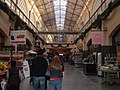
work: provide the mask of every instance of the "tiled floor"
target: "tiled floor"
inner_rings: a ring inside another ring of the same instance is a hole
[[[103,79],[104,78],[99,77],[96,75],[87,75],[87,76],[83,74],[82,69],[83,68],[74,68],[74,66],[72,66],[66,63],[65,66],[65,70],[63,80],[62,86],[62,90],[120,90],[120,82],[117,78],[115,81],[116,81],[116,84],[112,85],[102,85],[101,83]],[[25,79],[21,84],[21,90],[32,90],[32,86],[29,85],[29,78]],[[48,89],[46,90],[50,90],[49,87],[49,81],[48,83]]]

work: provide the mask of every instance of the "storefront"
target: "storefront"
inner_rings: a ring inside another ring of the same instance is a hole
[[[118,24],[115,29],[114,29],[110,35],[110,36],[112,39],[112,45],[116,47],[116,53],[117,61],[120,62],[120,24]],[[119,64],[119,63],[118,62],[118,64]]]
[[[2,33],[2,29],[0,29],[0,52],[2,49],[2,47],[4,44],[5,37],[4,36]]]

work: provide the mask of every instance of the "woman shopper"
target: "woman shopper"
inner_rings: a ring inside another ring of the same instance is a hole
[[[49,66],[50,74],[50,90],[61,90],[61,82],[60,77],[61,79],[62,66],[60,61],[59,56],[55,55],[53,58],[53,60],[50,64]]]
[[[12,60],[11,63],[11,68],[8,69],[7,74],[8,83],[10,84],[8,88],[11,90],[20,90],[20,83],[22,79],[22,75],[20,70],[16,67],[16,61]]]

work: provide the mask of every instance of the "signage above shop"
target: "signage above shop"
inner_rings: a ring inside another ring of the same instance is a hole
[[[92,44],[103,44],[104,42],[104,32],[100,31],[93,31],[92,34]]]
[[[26,44],[26,31],[25,30],[21,30],[19,31],[11,31],[10,38],[10,44]]]

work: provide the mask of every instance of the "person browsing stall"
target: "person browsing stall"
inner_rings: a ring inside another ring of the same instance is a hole
[[[20,68],[19,70],[16,66],[16,61],[12,60],[11,63],[11,68],[8,69],[7,74],[7,78],[10,85],[8,88],[11,90],[20,90],[20,85],[22,78],[22,74],[20,70]]]

